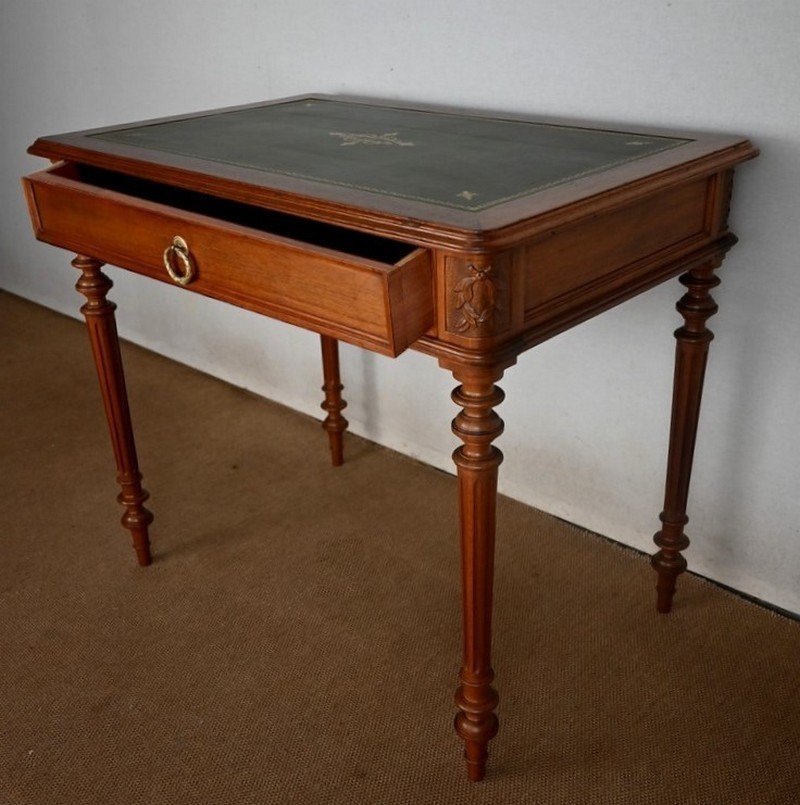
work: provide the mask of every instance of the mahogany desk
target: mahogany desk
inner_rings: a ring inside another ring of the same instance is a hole
[[[496,485],[501,453],[492,443],[504,426],[495,409],[504,397],[496,383],[521,352],[677,274],[687,291],[677,306],[685,322],[678,330],[665,502],[653,565],[657,572],[658,611],[669,613],[677,576],[686,569],[686,505],[708,345],[713,336],[704,323],[718,309],[709,292],[720,282],[714,273],[736,239],[726,226],[734,166],[758,154],[743,138],[645,130],[617,131],[597,127],[322,96],[304,97],[38,139],[29,152],[58,163],[23,180],[37,239],[77,252],[78,281],[117,463],[123,526],[131,531],[139,564],[150,564],[148,529],[152,519],[138,466],[108,280],[100,268],[109,263],[318,332],[321,336],[327,430],[335,466],[342,461],[343,418],[337,340],[395,357],[410,347],[434,356],[459,382],[451,397],[461,409],[451,426],[463,443],[453,454],[459,478],[464,644],[455,726],[464,743],[469,778],[484,777],[488,743],[498,730],[490,654]]]

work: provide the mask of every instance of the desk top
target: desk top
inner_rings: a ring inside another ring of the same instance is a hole
[[[628,133],[393,108],[333,100],[301,100],[113,130],[92,135],[101,140],[289,176],[459,209],[477,211],[683,144],[685,139],[636,135]]]
[[[444,109],[414,108],[323,96],[305,96],[256,105],[43,138],[30,147],[34,154],[77,161],[292,212],[305,201],[313,203],[313,216],[335,220],[343,205],[354,206],[413,229],[422,221],[430,228],[445,227],[481,231],[513,224],[567,203],[716,154],[740,150],[749,143],[739,138],[647,132],[456,112]],[[728,158],[737,162],[747,157],[731,153]],[[320,211],[325,202],[331,205],[326,214]]]

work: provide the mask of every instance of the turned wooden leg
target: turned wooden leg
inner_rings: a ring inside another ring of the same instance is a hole
[[[677,577],[686,569],[687,563],[681,553],[690,543],[683,529],[688,521],[686,510],[708,350],[713,334],[705,325],[707,320],[719,310],[709,292],[721,282],[714,272],[717,265],[712,263],[690,270],[679,281],[689,290],[676,305],[684,320],[684,325],[675,331],[676,351],[672,410],[664,508],[660,516],[662,528],[653,538],[660,549],[652,558],[652,565],[658,574],[657,589],[657,610],[661,613],[670,613]]]
[[[343,387],[340,378],[338,347],[338,341],[332,337],[321,335],[321,342],[324,382],[322,389],[325,393],[325,399],[320,407],[328,413],[321,425],[328,433],[333,466],[340,466],[343,462],[343,436],[348,424],[347,420],[342,416],[341,411],[348,405],[342,398],[341,394]]]
[[[105,298],[113,283],[102,271],[103,263],[91,258],[78,255],[71,264],[82,273],[75,287],[88,301],[80,308],[87,324],[117,466],[117,480],[121,488],[118,500],[125,509],[121,522],[131,532],[138,563],[144,567],[151,563],[148,529],[154,515],[143,505],[149,494],[142,488],[130,416],[114,312],[116,305]]]
[[[462,570],[463,634],[463,661],[455,701],[459,711],[455,718],[455,730],[464,742],[468,776],[471,781],[480,781],[485,775],[489,741],[497,734],[498,720],[494,711],[498,704],[498,695],[491,685],[494,675],[491,665],[491,629],[497,480],[502,454],[491,442],[503,432],[503,423],[493,408],[503,401],[504,393],[493,383],[503,375],[501,371],[470,367],[454,369],[454,375],[461,384],[453,391],[452,398],[463,409],[452,422],[453,432],[465,443],[452,454],[458,469]]]

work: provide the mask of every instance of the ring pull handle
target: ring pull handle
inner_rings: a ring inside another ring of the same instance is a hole
[[[173,281],[180,285],[185,286],[194,279],[194,267],[187,243],[181,236],[175,236],[171,245],[166,248],[163,254],[163,261],[167,272]],[[176,263],[178,264],[180,270],[176,270]]]

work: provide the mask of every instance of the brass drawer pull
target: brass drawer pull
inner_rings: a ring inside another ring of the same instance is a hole
[[[171,279],[178,284],[186,286],[194,277],[194,267],[186,241],[181,236],[175,236],[171,245],[166,248],[163,254],[163,259],[164,265]],[[183,270],[180,274],[174,266],[175,258],[177,258],[177,262],[181,264]]]

